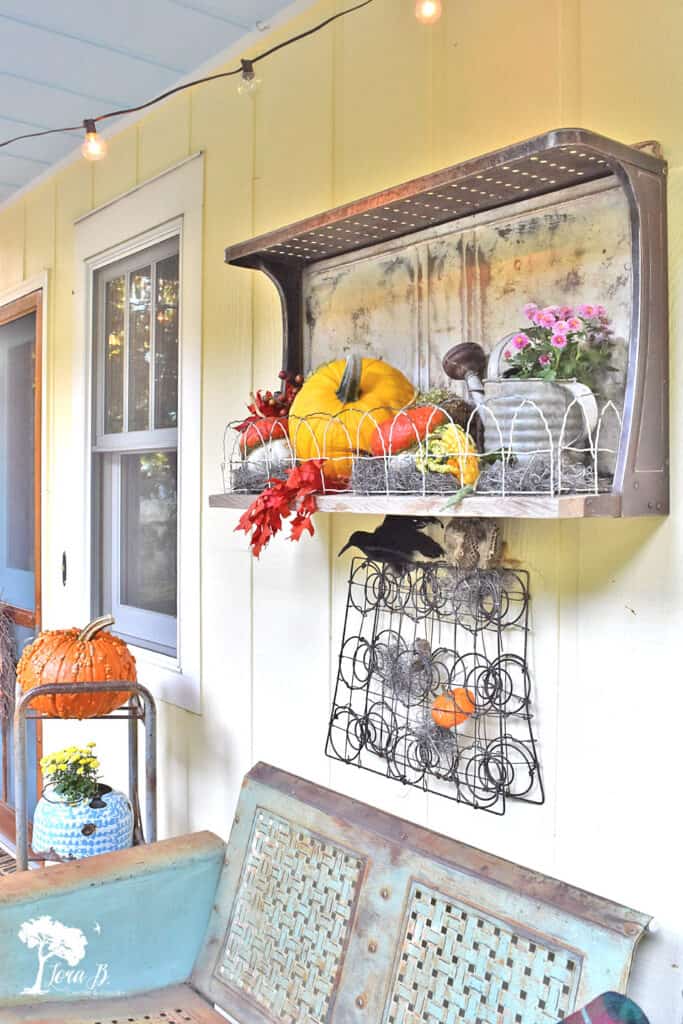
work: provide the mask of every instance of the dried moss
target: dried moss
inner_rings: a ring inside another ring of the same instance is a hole
[[[374,458],[362,458],[355,461],[352,478],[352,489],[354,493],[367,495],[393,493],[429,494],[436,493],[454,494],[460,490],[460,484],[454,476],[436,473],[424,473],[417,469],[415,456],[411,454]]]
[[[479,493],[518,493],[553,494],[560,492],[569,494],[595,491],[595,473],[593,467],[568,456],[563,457],[560,476],[557,463],[552,466],[550,456],[546,454],[536,454],[527,460],[504,464],[501,459],[483,467],[476,488]],[[599,481],[599,490],[609,490],[609,481]]]

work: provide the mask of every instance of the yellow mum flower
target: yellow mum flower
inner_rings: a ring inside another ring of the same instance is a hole
[[[87,744],[87,747],[91,749],[95,747],[96,747],[96,742],[92,741]]]
[[[77,769],[77,773],[80,777],[81,776],[84,774],[84,769],[85,768],[81,767]]]
[[[56,770],[61,772],[65,772],[67,770],[67,766],[63,764],[58,766],[57,766]]]

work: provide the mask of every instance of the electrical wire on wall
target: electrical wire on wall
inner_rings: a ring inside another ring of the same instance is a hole
[[[376,0],[364,0],[327,18],[308,29],[293,36],[248,59],[242,59],[238,67],[183,83],[167,90],[152,99],[137,105],[111,111],[92,117],[84,118],[81,124],[43,130],[19,135],[0,142],[0,149],[20,141],[81,130],[85,130],[85,138],[81,150],[84,157],[92,161],[100,160],[106,155],[107,147],[106,141],[98,134],[97,125],[110,119],[143,111],[176,94],[203,84],[221,79],[240,76],[238,91],[242,94],[249,94],[256,89],[260,81],[257,77],[255,66],[278,52],[323,30],[333,23],[369,6]]]

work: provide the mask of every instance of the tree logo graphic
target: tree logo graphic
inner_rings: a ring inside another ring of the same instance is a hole
[[[45,986],[45,968],[50,959],[60,959],[66,962],[70,967],[74,967],[84,959],[88,940],[80,929],[66,926],[48,916],[41,916],[22,923],[18,933],[18,939],[29,948],[37,950],[38,966],[33,986],[23,989],[23,994],[43,995],[47,993]]]

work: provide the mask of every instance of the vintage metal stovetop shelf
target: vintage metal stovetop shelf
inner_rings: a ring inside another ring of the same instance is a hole
[[[575,186],[605,179],[623,192],[630,241],[629,278],[629,323],[625,343],[627,358],[623,396],[619,404],[620,434],[613,453],[610,493],[601,493],[551,494],[473,496],[451,511],[451,515],[542,518],[621,517],[668,514],[669,508],[668,339],[668,301],[666,214],[666,162],[643,147],[629,146],[581,128],[559,129],[418,178],[227,248],[225,262],[265,273],[276,287],[282,304],[283,330],[282,367],[297,373],[305,371],[306,289],[312,274],[351,253],[354,261],[424,233],[466,218],[473,224],[501,208],[519,209],[520,202],[552,194],[552,204],[572,201],[583,191]],[[350,494],[321,496],[320,510],[412,514],[443,514],[443,497]],[[238,493],[212,496],[212,507],[245,508],[251,501],[248,495]]]

